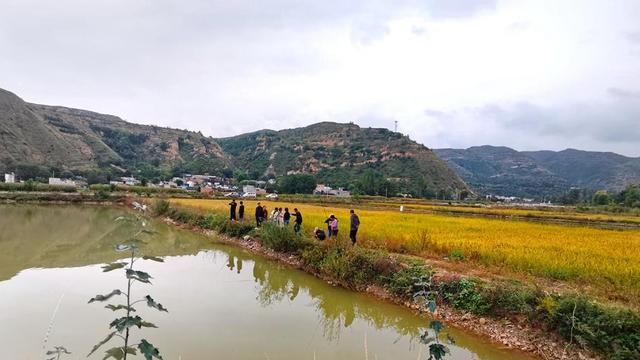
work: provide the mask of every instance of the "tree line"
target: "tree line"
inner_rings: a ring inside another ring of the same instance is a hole
[[[640,208],[640,184],[633,184],[628,186],[623,190],[619,192],[610,192],[606,190],[602,190],[596,191],[588,189],[583,189],[575,188],[551,200],[555,202],[566,205],[581,205],[608,206],[619,206],[633,208]]]

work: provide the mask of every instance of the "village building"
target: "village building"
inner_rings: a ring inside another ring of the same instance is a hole
[[[15,174],[13,173],[5,173],[4,176],[4,182],[7,183],[14,183],[16,182],[15,178]]]
[[[318,184],[315,189],[313,193],[315,195],[324,195],[328,196],[345,197],[350,197],[351,195],[349,191],[345,190],[342,188],[334,189],[324,184]]]
[[[313,193],[315,195],[329,195],[329,193],[332,189],[332,188],[324,184],[317,184],[317,185]]]
[[[64,179],[53,177],[49,177],[48,182],[49,185],[56,186],[71,186],[75,187],[76,186],[76,182],[72,180],[68,179]]]

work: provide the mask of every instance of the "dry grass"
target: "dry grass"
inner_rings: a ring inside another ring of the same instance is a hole
[[[357,210],[362,223],[359,235],[359,243],[365,246],[381,246],[391,251],[426,256],[452,256],[501,269],[553,279],[576,281],[605,289],[613,289],[629,297],[640,295],[640,230],[611,230],[580,226],[570,226],[476,217],[449,216],[442,214],[401,213],[394,210],[365,210]],[[349,212],[347,208],[332,208],[309,204],[295,204],[263,201],[270,211],[275,207],[298,207],[303,214],[305,231],[311,231],[315,226],[324,227],[324,219],[333,212],[341,222],[341,237],[345,242],[348,235]],[[226,212],[228,201],[218,200],[173,199],[175,205],[197,208],[205,211]],[[256,201],[246,201],[248,219],[252,220]]]

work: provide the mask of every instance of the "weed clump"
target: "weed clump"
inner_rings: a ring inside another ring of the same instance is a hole
[[[557,331],[569,340],[573,339],[582,346],[589,346],[604,353],[611,359],[640,359],[640,315],[631,311],[604,307],[584,297],[567,297],[559,300],[556,308],[551,317],[552,324]]]
[[[291,229],[287,227],[281,227],[271,223],[267,223],[261,228],[260,237],[263,246],[280,252],[291,253],[300,253],[310,246],[311,241],[302,236],[298,235]]]
[[[165,215],[169,212],[170,208],[170,202],[164,199],[156,199],[152,204],[151,206],[152,214],[156,216],[161,216]],[[104,190],[100,190],[100,192],[104,192]]]
[[[323,249],[314,249],[303,253],[303,258],[307,264],[314,268],[339,280],[343,283],[357,288],[372,284],[377,284],[384,285],[385,280],[392,272],[398,268],[398,264],[389,258],[388,254],[382,250],[357,248],[343,248],[337,245],[331,245]]]
[[[234,222],[227,220],[225,220],[217,226],[216,230],[221,233],[233,237],[242,237],[249,234],[254,228],[252,225],[246,223]],[[208,224],[218,224],[218,219],[212,218],[214,219],[208,218]]]
[[[403,267],[399,270],[392,273],[386,280],[386,286],[389,291],[395,295],[400,296],[405,298],[409,298],[421,290],[418,285],[420,283],[427,279],[431,278],[434,272],[431,268],[417,262],[415,262],[406,267]]]
[[[447,302],[452,304],[455,308],[475,314],[480,315],[488,314],[492,306],[484,295],[482,289],[483,285],[479,280],[463,278],[443,283],[441,287],[442,295]]]

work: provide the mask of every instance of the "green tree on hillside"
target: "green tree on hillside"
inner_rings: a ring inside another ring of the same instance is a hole
[[[628,186],[625,190],[621,192],[620,196],[622,201],[621,201],[625,206],[632,207],[640,207],[640,184],[635,184],[637,185],[632,185]]]
[[[278,188],[279,192],[289,194],[311,194],[315,188],[317,184],[315,177],[313,175],[305,174],[300,174],[296,175],[292,175],[283,177],[279,179],[278,184]]]
[[[607,191],[605,190],[600,190],[602,191],[597,191],[594,195],[592,201],[594,205],[608,205],[610,202],[610,197]]]

